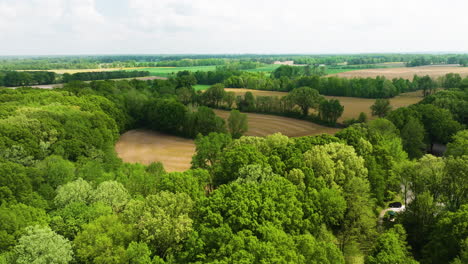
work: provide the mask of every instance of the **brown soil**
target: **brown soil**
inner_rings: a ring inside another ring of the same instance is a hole
[[[195,151],[194,141],[190,139],[187,139],[148,130],[137,129],[126,132],[120,138],[115,147],[117,154],[124,162],[135,163],[149,164],[153,162],[161,162],[166,170],[170,172],[175,171],[184,171],[190,168],[190,163]]]
[[[442,76],[448,73],[458,73],[462,76],[468,76],[468,67],[452,66],[422,66],[418,67],[410,67],[392,68],[372,69],[356,70],[334,74],[331,75],[342,77],[350,78],[361,77],[365,78],[369,77],[374,78],[378,76],[384,76],[389,79],[398,78],[403,78],[412,80],[414,75],[423,76],[428,75],[434,78]]]

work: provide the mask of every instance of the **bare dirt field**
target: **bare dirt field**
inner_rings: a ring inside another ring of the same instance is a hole
[[[279,132],[290,137],[297,137],[302,136],[324,134],[322,133],[333,134],[340,130],[338,129],[319,125],[307,121],[284,117],[279,116],[259,114],[251,113],[247,113],[249,129],[245,135],[250,136],[265,136]],[[226,120],[231,112],[222,110],[214,110],[216,114]]]
[[[336,76],[350,78],[361,77],[365,78],[369,77],[374,78],[378,76],[384,76],[389,79],[398,78],[403,78],[412,80],[414,75],[424,76],[428,75],[434,78],[442,76],[448,73],[458,73],[462,76],[468,76],[468,67],[452,66],[446,65],[448,66],[428,66],[412,67],[390,68],[372,69],[356,70],[333,74],[331,75]]]
[[[184,171],[190,168],[190,163],[195,151],[195,146],[193,140],[147,130],[138,129],[128,131],[121,136],[115,147],[117,154],[124,162],[135,163],[149,164],[153,162],[161,162],[166,170],[170,172],[175,171]]]
[[[166,170],[170,172],[177,171],[184,171],[190,168],[191,159],[195,152],[195,146],[193,140],[142,129],[138,129],[128,131],[121,136],[115,147],[117,154],[124,162],[135,163],[149,164],[153,162],[161,162]],[[314,135],[325,133],[335,134],[339,129],[325,127],[309,122],[290,118],[268,115],[256,114],[248,113],[249,127],[249,131],[245,135],[252,136],[264,136],[278,132],[291,137]],[[215,110],[216,114],[226,119],[229,115],[229,111]]]
[[[338,121],[340,122],[347,119],[353,118],[357,118],[361,111],[367,114],[368,118],[372,118],[371,113],[370,106],[375,103],[375,99],[371,99],[351,97],[329,96],[324,96],[328,99],[338,99],[343,106],[344,106],[344,110],[343,114]],[[389,100],[394,109],[401,107],[410,105],[418,102],[423,99],[421,90],[420,91],[412,92],[401,94]],[[236,95],[244,95],[248,91],[252,92],[256,96],[276,96],[281,97],[287,95],[287,92],[265,91],[253,90],[249,89],[225,88],[226,91],[232,91],[236,93]]]

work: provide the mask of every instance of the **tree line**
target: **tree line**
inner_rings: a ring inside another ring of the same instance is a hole
[[[80,72],[72,74],[66,73],[61,75],[53,72],[43,71],[0,71],[0,86],[11,87],[19,86],[40,85],[59,83],[61,82],[66,83],[74,81],[87,81],[111,79],[143,77],[151,75],[148,71],[112,71],[90,72]]]
[[[70,74],[65,72],[62,76],[62,82],[66,83],[74,81],[88,81],[99,80],[112,79],[125,78],[144,77],[149,76],[151,72],[145,71],[126,71],[120,70],[122,71],[108,71],[86,72],[81,72]]]
[[[247,60],[260,63],[271,64],[275,61],[282,61],[291,60],[298,64],[305,64],[314,65],[323,64],[331,66],[358,65],[373,65],[388,62],[403,62],[410,66],[418,66],[430,64],[461,64],[466,66],[468,61],[468,56],[465,54],[368,54],[342,55],[338,54],[334,55],[309,55],[305,54],[289,55],[285,54],[281,55],[257,54],[240,54],[236,55],[230,54],[202,54],[198,55],[101,55],[91,56],[87,55],[79,56],[18,56],[0,57],[0,70],[40,70],[63,69],[83,69],[131,67],[182,67],[216,65],[223,65],[227,61]]]
[[[452,88],[465,88],[468,84],[468,77],[463,78],[458,74],[449,73],[444,76],[437,79],[432,78],[428,75],[422,76],[415,75],[412,80],[397,78],[390,80],[382,76],[378,76],[375,78],[354,78],[350,79],[335,76],[325,77],[320,76],[320,68],[292,66],[283,65],[272,72],[270,77],[262,73],[245,72],[220,69],[213,71],[203,72],[199,71],[192,73],[188,72],[184,74],[192,77],[194,83],[207,84],[223,83],[225,87],[234,88],[244,88],[257,90],[280,91],[288,92],[296,88],[307,86],[317,90],[323,95],[371,98],[391,98],[401,93],[419,90],[423,91],[424,96],[434,93],[437,87]]]
[[[40,71],[0,71],[0,86],[12,87],[19,86],[35,85],[50,84],[55,83],[57,76],[54,72]]]

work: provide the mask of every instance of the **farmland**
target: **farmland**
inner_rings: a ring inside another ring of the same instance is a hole
[[[429,75],[430,77],[435,78],[442,76],[448,73],[458,73],[462,76],[468,76],[468,67],[448,66],[422,66],[418,67],[412,67],[390,68],[367,69],[361,70],[357,70],[345,72],[337,73],[335,75],[340,77],[353,78],[360,77],[365,78],[369,77],[374,78],[378,76],[384,76],[389,79],[397,78],[412,79],[414,75],[424,76]]]
[[[135,163],[149,164],[153,162],[162,162],[167,171],[184,171],[190,168],[190,162],[195,150],[193,140],[182,138],[153,131],[139,129],[137,130],[131,130],[123,134],[120,138],[115,147],[118,156],[126,162]]]
[[[248,136],[265,136],[279,132],[290,137],[295,137],[322,134],[324,133],[331,134],[337,133],[338,129],[323,126],[307,121],[284,117],[271,115],[247,113],[249,130],[245,135]],[[229,115],[229,111],[219,110],[215,110],[216,114],[226,120]]]
[[[190,168],[191,157],[195,152],[194,142],[190,139],[186,139],[149,130],[138,129],[128,131],[121,136],[115,147],[117,154],[124,162],[135,163],[149,164],[153,162],[161,162],[167,171],[184,171]],[[326,127],[306,121],[283,117],[278,116],[248,113],[249,131],[245,134],[248,136],[264,136],[279,132],[285,135],[292,137],[311,135],[316,135],[325,133],[332,134],[336,133],[340,129]],[[226,120],[229,115],[229,111],[215,110],[216,114]]]
[[[349,97],[329,96],[325,96],[325,98],[330,99],[338,99],[343,106],[344,106],[344,110],[343,114],[338,121],[340,122],[347,119],[352,118],[356,118],[360,112],[365,112],[370,119],[371,115],[370,107],[375,101],[375,99]],[[421,91],[416,91],[414,92],[404,93],[390,99],[391,105],[395,108],[406,106],[417,103],[422,100],[422,96]],[[252,92],[256,96],[276,96],[281,97],[287,95],[287,92],[269,91],[264,91],[247,89],[227,88],[226,87],[225,91],[232,91],[236,93],[236,95],[242,95],[248,91]]]

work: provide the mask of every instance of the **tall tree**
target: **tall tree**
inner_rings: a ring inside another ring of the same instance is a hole
[[[247,114],[240,113],[238,110],[231,110],[228,120],[228,125],[229,131],[233,138],[237,138],[241,137],[244,133],[248,131],[248,125]]]
[[[325,100],[321,102],[319,108],[319,112],[320,118],[326,122],[334,125],[338,119],[342,114],[344,110],[344,106],[340,104],[339,100],[335,99],[331,99],[329,100]]]
[[[392,110],[392,106],[390,104],[390,100],[388,99],[377,99],[374,104],[370,107],[372,112],[372,114],[373,116],[384,117]]]
[[[400,133],[402,140],[403,146],[405,150],[408,154],[410,158],[419,158],[423,155],[423,151],[426,145],[424,143],[425,132],[424,127],[418,119],[411,117],[409,117],[408,121],[403,128]]]
[[[288,96],[292,102],[300,107],[303,115],[307,117],[309,110],[309,108],[317,109],[324,97],[320,96],[320,95],[318,91],[309,87],[302,87],[294,89],[288,94]]]

